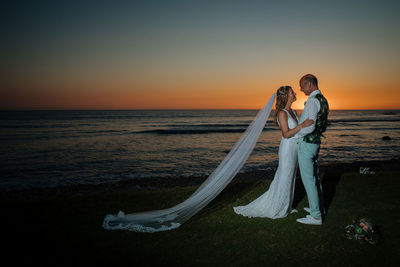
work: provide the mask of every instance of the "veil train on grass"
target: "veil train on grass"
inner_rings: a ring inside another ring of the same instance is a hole
[[[266,104],[257,114],[255,118],[231,150],[219,165],[200,186],[191,196],[184,201],[170,208],[150,211],[126,214],[121,211],[116,215],[106,215],[103,222],[103,227],[108,230],[127,230],[139,232],[147,232],[149,233],[174,229],[180,226],[213,200],[233,179],[243,166],[253,150],[261,133],[263,130],[272,109],[276,94],[274,93]]]

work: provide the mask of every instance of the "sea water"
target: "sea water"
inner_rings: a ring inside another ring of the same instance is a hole
[[[208,176],[224,158],[257,114],[258,110],[75,110],[35,111],[0,111],[0,190],[22,189],[36,187],[53,187],[69,185],[111,183],[129,179],[147,179],[153,177],[173,177]],[[400,110],[331,110],[329,116],[329,126],[322,141],[320,156],[320,163],[397,159],[400,155]],[[279,128],[273,125],[271,114],[254,150],[240,172],[261,171],[278,165],[278,152],[281,135]],[[383,140],[382,136],[389,136],[392,140]]]

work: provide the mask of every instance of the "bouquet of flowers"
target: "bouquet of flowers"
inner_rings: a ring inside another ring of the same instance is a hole
[[[359,219],[353,220],[353,224],[351,224],[345,227],[346,233],[346,237],[349,239],[359,240],[361,242],[367,242],[371,244],[375,244],[374,232],[374,228],[373,224],[368,221],[364,218]]]

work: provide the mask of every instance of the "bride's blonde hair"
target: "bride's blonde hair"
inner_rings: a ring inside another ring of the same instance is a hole
[[[276,97],[275,111],[274,114],[273,121],[276,126],[278,126],[277,119],[277,117],[280,111],[283,110],[287,103],[290,90],[292,90],[291,86],[282,86],[277,90]]]

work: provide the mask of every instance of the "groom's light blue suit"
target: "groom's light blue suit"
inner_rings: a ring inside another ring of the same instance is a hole
[[[314,120],[314,124],[312,126],[304,128],[296,134],[295,138],[298,138],[298,156],[301,178],[307,194],[310,210],[310,215],[315,218],[322,218],[325,212],[323,202],[322,187],[318,172],[318,156],[320,148],[320,145],[307,142],[303,140],[304,136],[310,133],[314,130],[318,112],[320,108],[319,102],[314,96],[321,92],[316,89],[309,97],[307,101],[301,117],[299,123],[301,123],[308,118]]]

